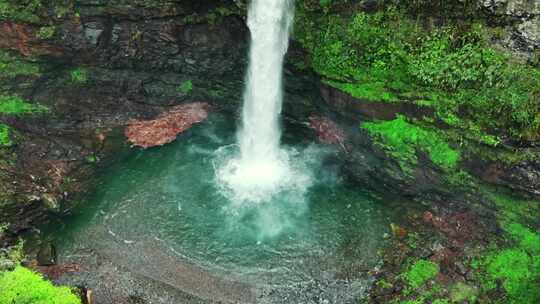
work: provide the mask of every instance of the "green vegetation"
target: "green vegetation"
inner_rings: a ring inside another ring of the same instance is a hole
[[[60,18],[66,15],[73,10],[73,1],[55,0],[44,1],[42,0],[0,0],[0,20],[5,20],[32,23],[39,23],[44,18],[50,13],[54,14],[55,17]]]
[[[24,258],[23,247],[24,243],[20,240],[16,245],[0,250],[0,303],[21,304],[52,304],[76,304],[80,303],[80,299],[67,287],[55,287],[49,282],[45,280],[39,275],[19,265]],[[7,224],[0,224],[0,239],[7,228]]]
[[[3,124],[0,123],[0,147],[8,147],[12,145],[13,143],[10,138],[10,129],[7,125]]]
[[[86,162],[91,163],[92,163],[92,164],[97,162],[98,160],[96,156],[92,154],[93,155],[89,155],[85,158],[86,160]]]
[[[0,303],[19,303],[48,304],[52,303],[59,304],[75,304],[80,303],[80,299],[67,287],[55,287],[49,282],[45,280],[39,275],[21,266],[17,266],[14,271],[0,273]]]
[[[191,80],[185,80],[187,81],[183,81],[177,88],[177,91],[180,93],[185,94],[189,94],[193,89],[193,84]]]
[[[477,277],[483,292],[495,291],[500,285],[506,294],[506,299],[501,299],[500,303],[538,303],[540,299],[540,233],[534,231],[520,223],[535,218],[538,213],[538,202],[517,200],[503,194],[488,192],[488,196],[492,199],[500,210],[498,213],[499,223],[505,234],[505,243],[501,246],[495,245],[493,249],[484,254],[473,262],[473,266],[478,272]]]
[[[411,267],[407,272],[403,274],[404,280],[414,289],[418,288],[424,284],[428,280],[434,278],[438,274],[439,270],[439,266],[431,261],[423,260],[417,260]]]
[[[30,104],[18,96],[6,95],[0,95],[0,114],[5,114],[16,115],[43,112],[47,110],[47,108],[43,106]]]
[[[9,20],[27,22],[39,22],[39,12],[43,7],[42,0],[20,0],[16,1],[6,0],[0,0],[0,20]]]
[[[473,266],[481,271],[480,280],[484,291],[496,289],[498,282],[502,283],[502,286],[507,295],[508,299],[506,303],[538,303],[540,300],[540,235],[519,224],[514,223],[508,227],[507,232],[514,243],[513,247],[494,250],[475,262]]]
[[[451,302],[456,303],[465,303],[463,302],[471,303],[475,303],[477,298],[477,295],[478,291],[462,282],[458,282],[451,288],[450,292],[450,296]]]
[[[88,74],[86,69],[79,67],[70,71],[70,75],[72,82],[80,84],[83,84],[87,82],[88,80]]]
[[[18,76],[33,76],[39,74],[39,67],[35,64],[21,59],[17,57],[11,55],[8,52],[0,50],[0,78],[10,78]]]
[[[417,164],[416,150],[419,149],[425,152],[433,163],[445,169],[455,169],[460,158],[460,153],[450,147],[440,134],[436,131],[420,127],[407,122],[404,116],[399,116],[392,121],[370,122],[363,123],[362,127],[368,131],[389,154],[399,161],[404,171],[408,166],[408,164]]]
[[[319,74],[323,76],[326,83],[363,100],[393,102],[400,101],[428,105],[434,108],[438,118],[463,133],[472,133],[467,139],[474,139],[484,144],[495,145],[499,142],[496,136],[485,134],[496,131],[498,135],[507,135],[524,140],[534,140],[540,137],[540,69],[526,65],[514,63],[506,56],[490,47],[485,28],[479,24],[471,23],[459,26],[449,26],[429,31],[398,9],[386,6],[383,11],[370,14],[361,11],[351,14],[326,13],[315,9],[305,2],[299,2],[296,16],[295,37],[310,53],[309,64]]]
[[[56,31],[56,27],[54,26],[44,26],[46,27],[41,27],[37,34],[37,37],[42,40],[46,40],[52,38],[54,35]]]
[[[24,242],[21,240],[16,244],[0,250],[0,275],[4,271],[9,270],[13,270],[23,260],[24,256],[23,250]],[[0,226],[0,240],[5,236],[5,233],[9,225],[3,222]]]

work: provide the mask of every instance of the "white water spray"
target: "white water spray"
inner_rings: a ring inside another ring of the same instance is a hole
[[[252,0],[248,14],[248,24],[251,34],[251,45],[249,59],[249,63],[242,115],[242,125],[238,135],[238,141],[240,149],[240,155],[226,163],[218,172],[218,177],[228,190],[232,191],[236,202],[249,201],[261,202],[266,201],[274,194],[284,190],[290,190],[306,183],[309,178],[295,172],[290,166],[288,153],[280,147],[281,132],[279,122],[283,97],[282,78],[284,57],[288,47],[289,35],[292,26],[294,10],[293,0]]]

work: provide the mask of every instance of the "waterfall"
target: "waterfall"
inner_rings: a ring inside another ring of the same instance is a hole
[[[252,39],[251,43],[249,67],[247,77],[247,85],[245,90],[242,117],[243,126],[239,134],[239,140],[242,160],[248,163],[255,164],[275,162],[279,159],[279,149],[280,137],[279,118],[282,102],[282,73],[284,56],[288,47],[289,34],[293,17],[293,7],[290,0],[253,0],[248,13],[248,25],[250,29]]]
[[[294,175],[289,166],[289,157],[287,152],[280,148],[281,131],[279,122],[283,97],[282,78],[284,57],[288,47],[289,35],[293,23],[294,5],[293,0],[252,0],[248,12],[248,24],[251,34],[251,42],[242,113],[242,124],[238,134],[239,155],[228,162],[218,171],[218,177],[234,195],[236,201],[266,201],[272,195],[287,187]]]

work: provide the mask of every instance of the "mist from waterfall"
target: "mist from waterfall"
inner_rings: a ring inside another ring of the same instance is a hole
[[[283,95],[283,86],[282,81],[284,57],[287,51],[294,14],[294,0],[252,0],[248,12],[248,24],[251,34],[251,42],[242,113],[242,124],[238,133],[238,148],[237,155],[225,161],[217,171],[217,177],[227,196],[235,203],[242,204],[247,201],[253,203],[267,202],[275,195],[289,195],[302,197],[312,181],[301,161],[292,160],[297,152],[280,147],[281,130],[280,123]]]

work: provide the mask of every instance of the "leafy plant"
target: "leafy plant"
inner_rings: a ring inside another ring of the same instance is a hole
[[[177,88],[177,91],[183,94],[187,94],[191,92],[193,89],[193,84],[191,80],[185,80],[187,81],[183,81]]]
[[[21,266],[17,266],[14,271],[0,273],[0,303],[16,303],[49,304],[53,303],[58,304],[80,304],[80,299],[67,287],[55,287],[49,282],[45,280],[39,275]]]
[[[54,26],[46,26],[40,28],[37,34],[37,37],[42,40],[44,40],[52,38],[56,31],[56,27]]]
[[[0,147],[8,147],[12,145],[13,143],[10,138],[10,129],[7,125],[3,124],[0,123]]]
[[[423,41],[409,60],[409,70],[412,76],[416,77],[419,81],[426,85],[441,89],[453,91],[457,89],[477,88],[484,85],[491,86],[502,77],[502,72],[505,62],[503,55],[488,47],[482,40],[480,29],[473,30],[464,36],[460,37],[455,33],[453,28],[446,28],[437,30],[430,35],[423,38]]]
[[[41,0],[24,0],[16,1],[4,0],[0,0],[0,20],[10,20],[28,22],[36,22],[40,20],[38,15],[39,11],[43,6]]]
[[[88,74],[86,70],[86,69],[79,67],[77,68],[72,70],[70,73],[71,78],[72,82],[82,84],[87,82],[88,80]]]

